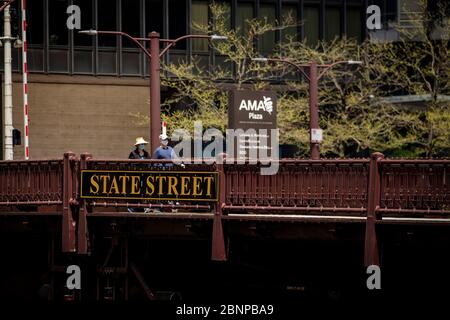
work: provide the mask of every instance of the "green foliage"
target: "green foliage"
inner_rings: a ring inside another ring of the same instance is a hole
[[[362,66],[339,64],[327,70],[319,82],[320,127],[324,130],[324,141],[320,149],[323,156],[346,156],[365,155],[373,151],[380,151],[392,156],[450,156],[450,101],[441,98],[450,96],[450,66],[448,37],[435,41],[421,28],[422,42],[412,42],[405,36],[402,41],[394,43],[376,43],[369,41],[358,43],[351,39],[336,39],[331,42],[320,42],[315,46],[291,38],[275,49],[273,57],[286,59],[297,64],[304,64],[313,60],[321,64],[331,64],[338,61],[359,60],[363,62]],[[297,22],[288,18],[282,23],[269,24],[266,20],[254,19],[247,21],[246,31],[229,29],[227,8],[215,3],[211,8],[214,24],[206,26],[194,26],[199,33],[227,35],[228,41],[210,42],[215,52],[225,58],[225,63],[212,70],[204,70],[195,55],[190,63],[186,62],[162,66],[167,76],[160,81],[174,94],[163,103],[165,119],[168,123],[169,132],[174,128],[193,129],[193,121],[202,120],[204,128],[214,127],[224,131],[227,124],[228,89],[232,87],[240,89],[269,89],[269,80],[283,81],[276,89],[279,93],[278,108],[278,125],[280,129],[280,143],[298,145],[300,155],[309,155],[309,117],[308,84],[298,76],[298,72],[287,64],[269,64],[251,61],[259,55],[256,44],[257,39],[267,32],[294,26]],[[427,95],[428,99],[421,107],[399,107],[388,102],[385,97],[402,94]],[[430,17],[425,14],[422,21],[429,22]],[[236,70],[232,73],[231,64]]]

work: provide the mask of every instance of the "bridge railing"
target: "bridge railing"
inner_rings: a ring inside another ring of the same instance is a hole
[[[384,159],[380,161],[381,183],[381,197],[378,212],[386,214],[404,214],[408,212],[422,215],[425,214],[443,214],[450,213],[450,160],[402,160]]]
[[[197,209],[208,210],[217,205],[223,209],[225,214],[236,211],[252,211],[278,213],[284,212],[307,213],[327,213],[338,212],[342,214],[363,215],[367,212],[369,199],[373,205],[378,218],[388,215],[450,215],[450,160],[415,160],[379,159],[375,162],[365,159],[335,159],[311,160],[285,159],[279,160],[279,171],[274,175],[260,175],[260,165],[245,165],[229,163],[222,165],[189,164],[184,168],[178,165],[160,166],[165,161],[155,160],[108,160],[94,159],[91,155],[78,158],[72,153],[66,153],[63,160],[0,161],[0,206],[47,205],[63,205],[66,209],[71,205],[77,205],[79,198],[80,169],[103,170],[161,170],[222,171],[220,178],[220,189],[223,193],[222,200],[209,206],[180,201],[180,207],[193,211]],[[123,208],[131,206],[127,201],[93,200],[87,202],[92,207],[114,207]],[[132,206],[145,207],[156,204],[149,201],[138,203],[135,200]],[[372,183],[369,179],[371,168],[375,169]],[[377,194],[371,201],[368,197],[373,191]],[[159,202],[160,207],[174,207]]]
[[[63,190],[63,160],[57,160],[19,161],[0,161],[0,205],[49,205],[62,204]]]
[[[363,213],[367,205],[367,196],[369,165],[369,160],[365,159],[330,160],[279,160],[279,171],[274,175],[261,175],[259,165],[246,166],[237,164],[225,164],[226,204],[225,209],[232,210],[263,210],[309,212],[322,212],[329,211],[334,212]]]

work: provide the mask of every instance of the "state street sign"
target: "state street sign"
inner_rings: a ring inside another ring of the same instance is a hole
[[[140,200],[174,200],[203,201],[217,201],[218,197],[218,172],[168,171],[122,171],[82,170],[81,175],[80,194],[81,198],[102,199],[120,199],[127,200],[131,199]]]
[[[239,157],[247,159],[250,157],[255,156],[259,158],[262,151],[269,157],[272,155],[272,149],[279,146],[272,146],[271,138],[272,134],[271,129],[277,129],[276,120],[277,116],[276,107],[277,97],[275,92],[271,91],[232,90],[229,95],[228,110],[228,129],[241,130],[241,132],[235,131],[238,136],[235,140],[235,151],[234,157]]]

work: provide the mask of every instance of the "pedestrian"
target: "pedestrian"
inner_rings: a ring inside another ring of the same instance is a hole
[[[137,137],[134,145],[135,147],[133,151],[129,154],[129,159],[142,159],[140,160],[146,159],[150,159],[150,155],[149,154],[145,149],[145,145],[149,144],[147,143],[149,142],[145,141],[143,137]]]
[[[146,159],[150,159],[150,155],[149,154],[145,149],[145,145],[149,144],[148,143],[143,137],[137,137],[134,146],[134,150],[130,152],[129,157],[129,159],[138,159],[142,160]],[[129,207],[128,210],[130,213],[139,212],[143,212],[148,213],[150,209],[146,208],[145,209],[139,208],[137,208]]]
[[[172,147],[168,145],[169,140],[167,135],[163,133],[159,137],[160,142],[160,146],[154,150],[153,157],[151,158],[156,159],[166,159],[170,160],[174,159],[175,156],[174,151]]]
[[[163,133],[159,137],[160,142],[160,146],[154,151],[153,155],[153,159],[167,160],[171,160],[175,159],[175,153],[172,147],[168,145],[169,140],[167,135]],[[170,168],[174,165],[171,163],[164,163],[166,164],[161,164],[158,166],[163,167]],[[179,205],[179,203],[177,200],[175,203],[172,201],[168,201],[168,204],[174,205]],[[177,209],[173,209],[170,211],[174,212],[177,212]],[[159,212],[161,211],[157,209],[156,208],[154,212]],[[184,168],[184,163],[180,165]]]

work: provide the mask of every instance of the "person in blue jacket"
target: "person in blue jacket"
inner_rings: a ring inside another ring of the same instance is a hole
[[[160,146],[154,151],[152,159],[166,159],[170,160],[174,159],[175,155],[173,148],[168,145],[168,137],[166,134],[162,134],[159,136],[160,142]]]

